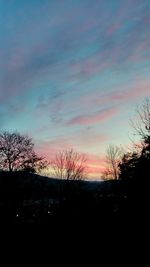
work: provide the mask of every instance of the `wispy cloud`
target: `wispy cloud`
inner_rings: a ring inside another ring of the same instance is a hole
[[[116,92],[111,93],[108,98],[109,98],[113,101],[117,102],[118,100],[119,102],[132,101],[138,99],[139,97],[143,97],[149,95],[150,95],[150,82],[149,80],[145,80],[141,82],[141,81],[135,83],[131,88],[124,91]]]
[[[84,125],[93,125],[102,121],[108,120],[109,119],[118,113],[120,111],[115,107],[111,108],[108,108],[101,110],[98,111],[91,114],[91,113],[88,115],[82,115],[72,118],[69,122],[68,120],[67,125],[77,125],[75,124]]]

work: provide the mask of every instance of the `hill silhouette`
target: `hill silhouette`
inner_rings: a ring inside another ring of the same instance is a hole
[[[137,201],[142,200],[142,196],[137,194],[138,191],[133,180],[103,181],[69,181],[61,180],[24,172],[0,172],[0,205],[1,223],[7,227],[7,233],[12,225],[16,227],[28,226],[33,227],[22,232],[20,238],[20,231],[15,232],[13,240],[16,240],[17,234],[18,246],[24,242],[33,250],[33,243],[37,251],[41,252],[41,244],[44,245],[42,252],[44,256],[46,250],[49,256],[49,246],[45,245],[49,242],[54,246],[56,241],[56,248],[59,242],[64,252],[63,244],[66,243],[72,257],[82,258],[83,263],[88,262],[89,256],[92,250],[91,262],[94,267],[94,262],[99,262],[101,266],[122,266],[125,262],[129,263],[131,258],[137,257],[132,248],[140,247],[137,239],[143,232],[139,226],[138,237],[135,225],[140,226],[139,219],[142,213]],[[70,262],[68,256],[64,253],[62,258],[63,262]],[[78,249],[78,253],[71,249],[70,245],[75,249],[77,243]],[[29,240],[33,241],[29,245]],[[61,253],[61,248],[58,252]]]
[[[128,203],[130,203],[130,210],[131,208],[131,197],[133,193],[131,181],[120,180],[100,181],[68,181],[46,177],[31,173],[21,172],[0,172],[0,205],[1,213],[3,216],[4,221],[8,221],[14,223],[39,223],[41,222],[48,223],[50,219],[58,216],[62,218],[71,217],[75,218],[80,217],[96,218],[105,221],[108,216],[114,218],[121,215],[125,216],[125,212],[129,207]]]

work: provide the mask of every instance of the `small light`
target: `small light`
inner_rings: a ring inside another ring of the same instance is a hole
[[[19,217],[19,214],[16,214],[16,217]]]
[[[48,211],[48,215],[49,214],[52,212]]]

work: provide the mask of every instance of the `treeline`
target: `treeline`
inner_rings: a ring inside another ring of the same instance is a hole
[[[105,180],[113,179],[118,180],[118,179],[125,180],[129,180],[133,179],[136,180],[146,178],[150,177],[150,97],[147,97],[141,105],[137,107],[136,113],[136,117],[131,122],[132,127],[134,131],[134,135],[139,136],[140,138],[137,144],[133,142],[132,147],[129,151],[125,151],[122,146],[109,145],[106,151],[106,160],[107,164],[104,171],[102,175]]]
[[[47,173],[51,171],[51,176],[56,178],[68,180],[82,180],[88,177],[88,169],[86,163],[87,160],[85,155],[74,151],[73,149],[66,150],[58,152],[55,157],[51,162],[40,156],[35,152],[33,139],[29,136],[14,132],[4,131],[0,133],[0,170],[12,172],[15,171],[21,171],[41,174],[47,171]],[[136,109],[136,118],[131,121],[132,127],[136,135],[140,136],[140,139],[138,143],[133,143],[133,148],[129,151],[125,151],[122,146],[117,146],[112,144],[108,145],[106,152],[106,165],[101,178],[102,180],[135,179],[139,178],[143,175],[147,176],[150,175],[150,104],[150,97],[147,97],[141,105]]]

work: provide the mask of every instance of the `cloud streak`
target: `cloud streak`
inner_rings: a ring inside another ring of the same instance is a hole
[[[93,125],[109,119],[116,115],[119,111],[116,107],[112,107],[114,108],[107,108],[93,113],[88,115],[82,115],[72,118],[69,122],[68,120],[67,125]]]

